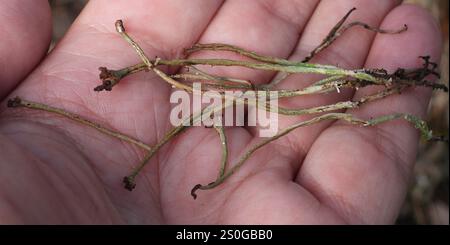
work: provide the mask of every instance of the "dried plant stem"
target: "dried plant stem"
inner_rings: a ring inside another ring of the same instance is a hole
[[[332,29],[319,46],[314,49],[302,62],[308,62],[318,53],[330,46],[334,40],[335,40],[347,30],[352,27],[357,26],[361,26],[366,29],[374,32],[386,34],[398,34],[404,32],[409,28],[405,24],[404,27],[398,30],[385,30],[373,27],[366,24],[358,21],[350,23],[346,25],[343,25],[344,23],[350,15],[357,8],[352,8]]]
[[[123,24],[122,20],[117,20],[115,23],[115,27],[117,32],[121,35],[123,39],[133,46],[133,47],[137,52],[139,56],[143,61],[146,67],[149,68],[153,67],[153,63],[151,63],[145,54],[143,50],[127,33]]]
[[[226,77],[221,76],[217,76],[208,74],[193,66],[187,68],[195,73],[185,73],[170,75],[170,77],[174,79],[193,80],[198,81],[202,80],[205,81],[208,87],[214,87],[222,89],[253,89],[254,87],[252,83],[246,80]]]
[[[201,190],[208,190],[210,185],[214,185],[216,186],[221,184],[226,178],[222,178],[225,174],[227,161],[228,161],[228,151],[226,135],[225,136],[224,128],[221,126],[214,126],[219,135],[222,146],[222,152],[221,163],[218,176],[217,177],[215,181],[205,186],[198,184],[192,188],[191,193],[192,197],[195,199],[197,198],[196,191],[200,189]]]
[[[279,58],[261,55],[254,52],[245,50],[239,47],[231,45],[218,43],[210,43],[208,44],[194,44],[191,48],[185,49],[185,54],[191,54],[195,52],[206,50],[221,51],[230,51],[253,59],[259,61],[266,63],[278,64],[285,65],[293,65],[299,62],[294,62]]]
[[[386,89],[374,94],[366,96],[357,101],[344,101],[333,104],[302,109],[293,109],[281,107],[279,106],[276,108],[269,107],[269,104],[265,109],[268,111],[278,111],[279,114],[284,115],[295,115],[314,114],[319,113],[339,110],[344,109],[354,109],[365,103],[380,99],[393,94],[398,93],[405,87],[397,87],[395,88],[390,88]]]
[[[177,74],[169,76],[174,79],[182,79],[188,82],[190,82],[190,80],[201,81],[203,80],[202,85],[202,91],[206,91],[214,89],[218,89],[223,90],[230,89],[230,90],[234,89],[239,90],[246,90],[250,89],[249,86],[242,84],[228,84],[224,82],[218,83],[209,79],[206,78],[200,75],[192,74]]]
[[[16,108],[18,107],[22,107],[35,110],[40,110],[59,115],[67,118],[74,121],[95,129],[102,133],[107,135],[129,143],[137,146],[147,151],[151,150],[151,147],[139,140],[121,133],[104,127],[96,123],[82,117],[78,115],[59,108],[52,107],[47,105],[35,102],[25,100],[19,97],[14,97],[16,98],[8,100],[8,107],[12,107]]]
[[[374,82],[378,81],[376,78],[369,74],[367,74],[365,70],[361,69],[349,70],[341,68],[335,66],[327,65],[304,63],[299,62],[293,65],[285,65],[275,64],[259,63],[251,61],[245,61],[222,59],[174,59],[170,60],[158,59],[157,65],[180,66],[207,65],[212,66],[238,66],[252,69],[270,71],[275,71],[291,73],[312,73],[332,76],[341,75]],[[148,66],[144,63],[134,64],[133,67],[139,67],[142,69]],[[156,62],[156,58],[149,62],[152,63]]]
[[[215,130],[218,132],[219,136],[222,146],[222,152],[221,163],[219,172],[218,177],[219,178],[224,175],[228,158],[228,151],[227,140],[225,132],[224,127],[219,125],[214,125]]]
[[[269,138],[265,138],[261,141],[252,146],[242,155],[237,163],[227,172],[215,181],[205,186],[198,184],[192,189],[191,194],[195,199],[197,190],[207,190],[216,187],[222,183],[228,178],[238,171],[241,166],[251,157],[254,152],[273,141],[274,141],[289,133],[297,128],[306,126],[326,120],[343,120],[350,123],[366,127],[369,126],[374,126],[389,121],[397,119],[403,119],[409,122],[419,129],[426,140],[430,140],[433,138],[431,130],[429,130],[426,123],[420,119],[412,115],[399,113],[379,117],[369,120],[365,120],[354,117],[352,114],[344,113],[330,113],[315,117],[315,118],[292,125],[284,129],[274,136]]]
[[[207,79],[218,82],[220,84],[226,82],[227,82],[240,85],[245,86],[250,89],[254,87],[254,86],[250,81],[242,79],[238,79],[229,77],[225,77],[221,76],[211,75],[207,73],[202,71],[194,66],[190,66],[189,69],[194,71],[196,75],[198,75],[202,76]]]
[[[116,28],[116,31],[135,49],[139,56],[143,61],[144,64],[147,69],[152,69],[155,73],[166,81],[173,86],[177,88],[186,90],[187,91],[192,92],[192,88],[181,83],[171,78],[163,72],[155,67],[160,61],[159,57],[153,61],[149,60],[140,46],[126,33],[125,28],[122,21],[121,20],[117,20],[115,24]],[[137,64],[136,66],[132,66],[135,67],[139,67]]]
[[[153,156],[157,153],[159,149],[173,138],[190,126],[186,125],[194,125],[198,122],[202,120],[202,115],[209,113],[213,113],[221,110],[226,107],[230,106],[234,103],[231,101],[226,101],[222,106],[218,107],[207,107],[201,111],[190,115],[190,117],[186,118],[177,126],[172,129],[155,145],[151,149],[144,157],[140,164],[134,169],[130,175],[124,177],[123,181],[125,188],[131,191],[135,188],[135,178],[141,171]],[[224,133],[218,133],[222,140],[224,140],[226,146],[226,138]]]
[[[135,185],[135,180],[136,176],[140,173],[143,168],[152,157],[157,153],[159,149],[174,137],[183,131],[186,127],[182,125],[181,125],[174,128],[167,133],[157,144],[152,147],[151,148],[139,165],[135,168],[133,170],[131,174],[123,178],[123,183],[125,188],[131,191],[135,188],[136,184]]]

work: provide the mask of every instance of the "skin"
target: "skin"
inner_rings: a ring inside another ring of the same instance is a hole
[[[268,55],[300,60],[322,40],[334,24],[353,6],[358,8],[350,18],[387,29],[397,29],[407,24],[410,30],[398,35],[375,34],[358,27],[350,30],[311,62],[335,64],[345,68],[382,67],[392,71],[399,67],[420,67],[419,55],[430,55],[433,61],[438,61],[441,41],[438,26],[425,10],[393,1],[262,1],[97,1],[90,1],[63,39],[50,54],[44,55],[49,43],[51,19],[47,1],[31,1],[36,7],[24,1],[16,1],[0,6],[0,13],[12,14],[1,22],[14,43],[0,42],[1,68],[10,72],[0,76],[0,97],[3,101],[0,111],[0,222],[24,224],[98,223],[179,224],[336,224],[349,223],[388,224],[394,222],[404,199],[416,154],[419,136],[415,129],[401,121],[390,122],[373,128],[360,128],[340,122],[326,122],[300,129],[255,153],[241,170],[216,189],[208,191],[199,191],[197,201],[188,194],[196,183],[208,184],[217,176],[221,155],[219,139],[214,129],[192,128],[169,143],[150,162],[136,180],[137,186],[133,193],[124,189],[120,181],[145,154],[141,150],[59,117],[36,111],[6,109],[6,99],[16,96],[63,108],[145,141],[152,146],[172,127],[169,121],[171,88],[150,72],[129,76],[110,92],[96,93],[92,89],[99,84],[97,67],[121,68],[135,63],[139,60],[135,53],[114,31],[114,20],[124,19],[127,30],[142,46],[149,57],[175,58],[181,55],[181,50],[195,43],[219,42],[233,44]],[[410,113],[424,117],[431,90],[416,87],[404,93],[369,104],[350,112],[366,118],[397,112]],[[381,88],[367,87],[356,92],[348,90],[332,95],[308,97],[279,102],[282,106],[303,107],[360,97]],[[226,128],[231,165],[247,147],[258,140],[255,128]],[[209,72],[248,79],[260,83],[268,83],[275,74],[239,68],[225,69],[215,68]],[[313,76],[292,76],[277,87],[282,88],[304,87],[313,80]],[[308,117],[303,117],[280,117],[280,128]],[[192,57],[211,57],[210,53],[202,52]],[[38,33],[34,33],[36,18],[40,20]],[[31,33],[35,38],[23,38],[24,33]],[[223,57],[236,57],[225,52]]]

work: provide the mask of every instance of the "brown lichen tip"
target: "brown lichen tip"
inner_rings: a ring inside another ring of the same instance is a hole
[[[424,60],[423,67],[410,69],[399,68],[394,72],[392,74],[388,74],[386,70],[382,69],[369,69],[365,70],[367,74],[371,75],[377,78],[381,78],[385,80],[389,81],[389,85],[395,84],[411,86],[420,86],[429,87],[435,90],[443,90],[444,92],[448,92],[448,87],[444,84],[435,82],[431,82],[425,79],[430,75],[440,78],[440,74],[436,71],[438,66],[436,63],[430,61],[430,56],[419,56],[418,58]]]
[[[126,189],[130,191],[132,191],[136,186],[136,184],[134,182],[134,178],[129,176],[127,176],[123,178],[123,182],[125,189]]]
[[[196,197],[197,199],[197,194],[195,192],[203,186],[200,184],[198,184],[194,186],[191,191],[191,195],[195,201]]]
[[[418,57],[424,61],[423,67],[424,71],[428,72],[427,75],[431,74],[437,76],[435,77],[440,78],[440,75],[436,70],[438,66],[438,64],[430,61],[430,56],[429,55],[425,56],[420,56]]]
[[[102,81],[102,84],[94,88],[94,91],[98,91],[97,92],[105,90],[106,91],[111,91],[113,86],[117,84],[121,78],[121,77],[117,75],[117,72],[113,70],[109,70],[105,67],[99,67],[100,72],[99,77]]]
[[[115,25],[116,31],[120,33],[125,32],[125,27],[124,29],[123,21],[119,19],[120,20],[116,20]]]
[[[18,107],[21,105],[21,98],[17,96],[15,98],[11,99],[10,98],[7,102],[7,107],[13,108]]]

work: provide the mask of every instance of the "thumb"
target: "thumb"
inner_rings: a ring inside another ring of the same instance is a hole
[[[1,35],[0,48],[0,101],[4,98],[20,81],[24,79],[39,62],[46,53],[51,39],[51,13],[48,1],[42,0],[37,1],[33,0],[27,0],[23,1],[3,1],[0,5],[0,31]]]

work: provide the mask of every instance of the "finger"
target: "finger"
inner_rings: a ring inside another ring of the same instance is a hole
[[[297,181],[317,196],[322,203],[331,207],[349,222],[354,223],[392,223],[395,219],[405,196],[407,186],[417,149],[418,133],[412,126],[400,121],[394,121],[372,128],[357,128],[338,122],[322,133],[312,147],[305,160]],[[410,5],[403,5],[390,12],[383,22],[382,28],[392,28],[406,23],[409,27],[408,31],[400,35],[377,35],[366,62],[366,67],[382,67],[392,71],[399,67],[421,67],[420,55],[432,55],[432,60],[437,61],[440,53],[440,36],[438,27],[429,14],[424,10],[418,7]],[[365,105],[362,108],[349,112],[363,118],[369,118],[396,112],[410,113],[423,117],[425,113],[429,97],[430,91],[426,89],[415,88],[407,92]],[[355,98],[359,98],[365,94],[374,92],[375,88],[365,88],[356,93]]]
[[[281,58],[286,57],[292,52],[307,21],[311,15],[318,1],[317,0],[297,1],[272,1],[268,0],[256,1],[240,1],[232,0],[226,2],[207,28],[198,43],[223,43],[233,45],[262,54]],[[202,67],[212,73],[229,77],[246,79],[258,84],[266,82],[274,75],[268,72],[251,70],[243,68],[215,67],[214,68]],[[205,51],[200,53],[194,53],[191,57],[202,58],[206,58],[217,57],[244,60],[242,57],[227,52],[221,53]]]
[[[399,1],[372,1],[322,1],[318,6],[303,34],[295,53],[289,58],[292,60],[302,60],[312,50],[319,44],[337,22],[353,7],[358,8],[350,16],[346,23],[354,21],[361,21],[373,26],[377,27],[389,11],[397,5]],[[360,27],[356,27],[350,29],[337,39],[333,44],[313,58],[310,62],[323,64],[336,65],[343,68],[352,69],[362,67],[365,59],[369,50],[375,34]],[[319,134],[331,123],[329,122],[322,122],[306,128],[300,128],[290,133],[282,140],[285,145],[303,157]],[[341,89],[340,93],[333,93],[317,95],[313,95],[305,97],[288,99],[279,101],[279,106],[289,108],[304,108],[335,103],[341,100],[352,98],[353,92],[350,90]],[[317,80],[319,76],[298,74],[290,77],[280,84],[279,88],[288,89],[302,88]],[[284,128],[297,122],[309,119],[311,116],[306,115],[302,116],[279,116],[279,128]],[[298,162],[294,168],[295,170],[300,166]]]
[[[35,1],[29,0],[27,1],[4,1],[0,6],[0,14],[1,20],[0,31],[2,38],[0,44],[0,100],[14,88],[19,82],[25,78],[38,63],[46,53],[50,44],[51,34],[51,14],[48,1]]]

